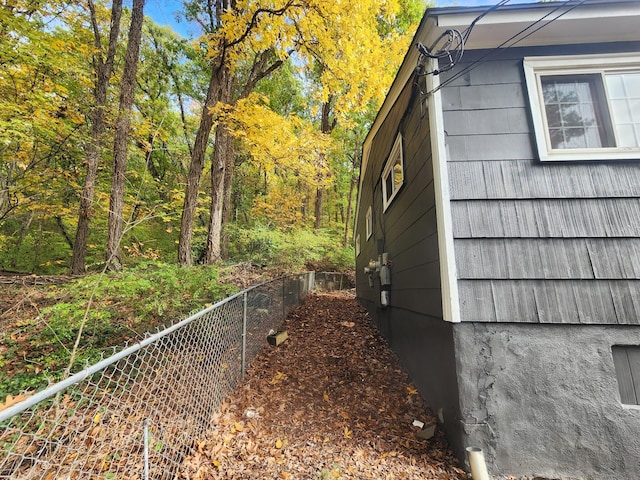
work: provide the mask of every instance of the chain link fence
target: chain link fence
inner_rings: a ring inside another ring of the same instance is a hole
[[[0,479],[22,480],[87,479],[174,479],[178,474],[182,460],[194,444],[207,431],[212,415],[241,380],[249,364],[264,346],[269,331],[280,326],[293,306],[297,306],[314,286],[314,271],[285,277],[247,289],[147,338],[19,403],[0,412]]]

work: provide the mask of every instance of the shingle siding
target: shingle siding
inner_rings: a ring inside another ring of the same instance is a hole
[[[487,322],[614,324],[640,324],[640,165],[636,162],[592,162],[540,163],[537,158],[523,73],[522,61],[525,56],[576,54],[640,51],[640,43],[513,48],[487,56],[487,51],[471,51],[449,76],[483,58],[476,66],[449,84],[443,75],[443,101],[455,253],[462,320]]]
[[[581,199],[534,199],[454,201],[452,205],[454,236],[459,239],[468,238],[501,238],[505,237],[528,238],[589,238],[640,237],[640,198],[583,198]]]
[[[558,164],[542,164],[533,159],[526,161],[505,160],[501,161],[470,161],[460,162],[451,157],[448,167],[452,200],[493,199],[615,198],[634,197],[640,196],[640,168],[636,162],[583,163],[569,162]],[[523,138],[514,136],[513,142]]]
[[[621,280],[592,280],[586,286],[584,281],[576,280],[548,280],[543,282],[538,280],[459,280],[459,287],[461,302],[461,311],[464,319],[481,322],[536,323],[622,324],[629,325],[640,325],[640,283]]]

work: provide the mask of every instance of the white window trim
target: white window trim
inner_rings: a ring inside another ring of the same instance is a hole
[[[358,233],[355,238],[355,250],[356,256],[359,256],[361,252],[360,238],[360,234]]]
[[[366,233],[366,237],[367,241],[372,235],[373,231],[373,221],[372,210],[372,206],[370,205],[367,211],[365,219]]]
[[[525,57],[523,64],[537,147],[541,161],[611,160],[632,159],[640,159],[640,147],[626,147],[563,149],[551,149],[545,115],[543,115],[544,104],[542,98],[540,76],[545,75],[590,73],[635,71],[640,70],[640,61],[637,54],[585,55],[542,57]]]
[[[382,181],[383,201],[383,212],[385,212],[397,195],[405,181],[404,176],[404,162],[403,153],[402,136],[399,131],[390,153],[387,159],[386,164],[381,177]],[[400,156],[400,163],[403,174],[402,183],[392,192],[390,196],[387,195],[386,186],[386,178],[390,173],[395,163],[394,160],[398,152]]]

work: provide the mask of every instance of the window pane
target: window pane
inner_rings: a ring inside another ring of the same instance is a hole
[[[637,133],[640,128],[640,73],[621,73],[606,75],[607,91],[611,100],[612,110],[612,114],[620,147],[636,147],[640,146],[640,139]]]
[[[564,141],[560,148],[586,148],[590,145],[587,140],[587,129],[580,127],[575,128],[565,128],[562,130],[564,135]]]
[[[619,99],[617,100],[613,100],[611,101],[614,119],[616,124],[619,123],[631,123],[631,115],[630,106],[629,102],[625,99]]]
[[[554,83],[545,83],[543,80],[542,84],[543,94],[545,105],[558,104],[555,85]]]
[[[564,137],[562,129],[550,129],[549,131],[551,147],[555,149],[558,148],[563,148],[560,146],[564,144]]]
[[[393,190],[392,177],[391,172],[390,172],[385,179],[386,188],[385,195],[387,203],[393,194]]]
[[[624,79],[626,94],[631,98],[636,98],[636,99],[640,98],[640,73],[629,73],[623,75]]]
[[[619,142],[619,146],[624,147],[631,147],[638,146],[638,142],[636,136],[635,130],[633,125],[628,124],[626,125],[618,125],[617,128],[618,138]]]
[[[596,148],[601,146],[600,133],[596,127],[589,127],[585,129],[585,136],[584,136],[586,143],[586,148]]]
[[[561,127],[562,125],[560,110],[560,106],[556,104],[551,104],[546,106],[547,120],[549,127]]]
[[[610,99],[614,99],[625,98],[625,93],[623,81],[621,75],[607,75],[607,88]]]
[[[552,148],[557,149],[588,148],[596,148],[613,146],[612,137],[612,131],[607,110],[600,74],[587,75],[542,76],[541,81],[545,103],[545,110]]]
[[[630,105],[631,112],[632,118],[633,118],[637,121],[640,117],[640,99],[635,99],[637,100],[631,100]]]
[[[398,158],[397,162],[394,166],[393,169],[394,187],[394,191],[397,191],[399,189],[403,182],[403,172],[402,165],[400,161],[400,158]]]

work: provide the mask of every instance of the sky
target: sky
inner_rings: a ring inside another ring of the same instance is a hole
[[[199,25],[188,24],[183,20],[179,22],[176,19],[176,14],[182,10],[182,0],[147,0],[145,7],[145,14],[149,16],[158,24],[171,26],[174,31],[186,38],[198,37],[200,30]],[[434,0],[437,7],[451,6],[490,6],[495,4],[499,0]],[[511,0],[510,4],[523,3],[530,3],[536,0]]]
[[[183,18],[179,23],[176,18],[176,14],[182,11],[182,0],[147,0],[145,4],[145,15],[149,16],[158,24],[171,26],[175,32],[186,38],[198,37],[200,31],[199,26],[186,23]]]

